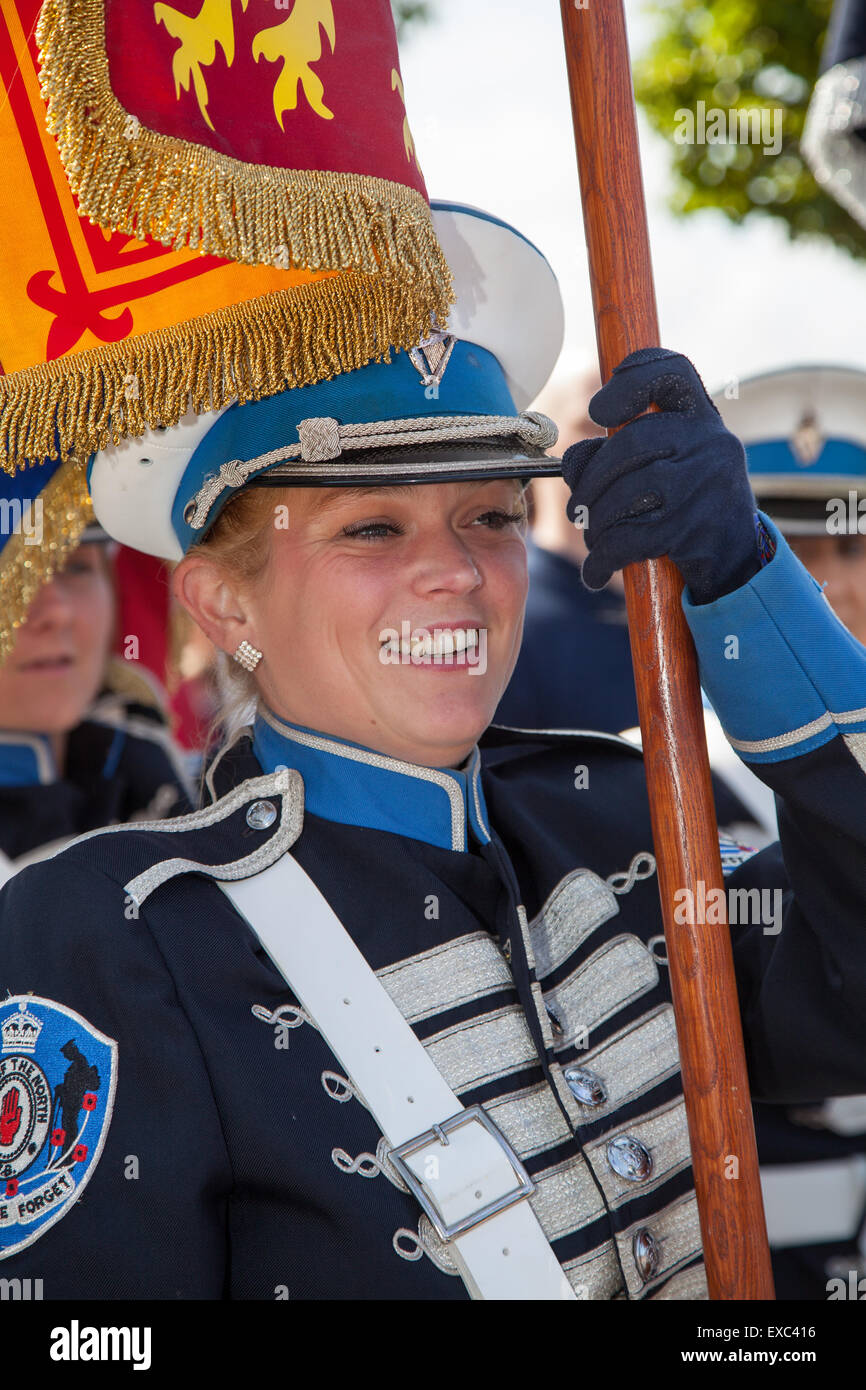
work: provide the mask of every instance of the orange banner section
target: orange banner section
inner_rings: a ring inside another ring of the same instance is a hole
[[[0,201],[0,360],[5,374],[165,327],[274,291],[322,278],[311,272],[241,265],[187,250],[172,251],[151,241],[136,241],[123,234],[107,232],[80,217],[58,155],[55,139],[45,129],[45,109],[37,78],[34,32],[39,0],[2,1],[0,11],[0,75],[4,92],[0,112],[0,147],[8,192]]]

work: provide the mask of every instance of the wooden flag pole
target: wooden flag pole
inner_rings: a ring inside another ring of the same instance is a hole
[[[704,883],[707,891],[723,886],[695,651],[680,603],[682,579],[672,561],[665,559],[630,566],[623,572],[662,907],[709,1291],[711,1299],[772,1299],[774,1295],[730,939],[725,927],[674,923],[675,891]],[[620,0],[560,0],[601,373],[604,381],[627,353],[659,344],[659,338],[623,4]]]

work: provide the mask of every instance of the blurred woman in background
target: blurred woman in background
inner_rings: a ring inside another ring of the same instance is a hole
[[[13,647],[0,668],[0,847],[5,861],[0,867],[0,881],[31,860],[44,856],[82,832],[135,818],[157,818],[190,809],[190,782],[182,757],[173,745],[160,705],[157,686],[140,667],[113,655],[117,608],[112,550],[109,539],[99,527],[90,525],[62,566],[40,586],[13,634],[14,604],[4,605],[3,620]],[[38,469],[13,478],[3,475],[4,519],[19,528],[2,538],[0,573],[8,579],[27,541],[21,541],[21,521],[41,515],[39,485],[43,480]],[[23,477],[31,494],[22,509],[11,504],[20,498]]]

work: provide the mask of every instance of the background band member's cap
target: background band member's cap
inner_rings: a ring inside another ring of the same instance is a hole
[[[855,368],[831,366],[796,366],[738,381],[736,397],[731,398],[722,390],[713,397],[727,427],[742,440],[746,450],[750,481],[758,502],[786,535],[827,535],[833,500],[847,502],[850,492],[866,497],[866,372]]]

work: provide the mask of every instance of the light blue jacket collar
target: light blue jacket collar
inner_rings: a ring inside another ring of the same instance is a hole
[[[0,730],[0,787],[11,787],[51,784],[59,778],[50,740],[47,735],[14,731]]]
[[[315,815],[339,823],[379,829],[457,851],[468,851],[470,831],[480,844],[490,841],[487,813],[481,782],[479,750],[476,746],[463,770],[431,768],[393,759],[368,748],[287,723],[260,706],[253,729],[253,750],[264,771],[270,773],[282,766],[299,770],[304,780],[305,808]]]

